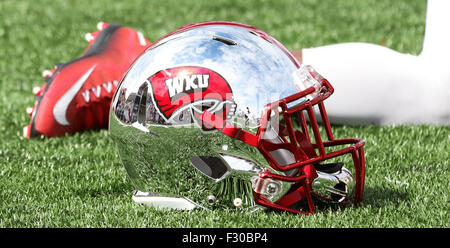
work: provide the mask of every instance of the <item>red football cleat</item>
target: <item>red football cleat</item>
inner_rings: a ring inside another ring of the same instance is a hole
[[[109,24],[100,22],[97,26],[100,31],[86,34],[85,39],[90,43],[82,56],[70,62],[63,64],[57,64],[54,69],[44,71],[43,76],[46,82],[43,86],[33,88],[33,92],[37,97],[34,108],[26,108],[31,117],[31,123],[24,128],[24,137],[33,137],[44,135],[48,137],[61,136],[67,133],[72,133],[92,129],[106,128],[108,123],[108,113],[112,97],[119,81],[132,63],[151,43],[141,33],[129,28],[120,26],[116,24]]]

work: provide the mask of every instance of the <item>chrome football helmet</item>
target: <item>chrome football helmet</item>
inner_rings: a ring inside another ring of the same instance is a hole
[[[359,203],[363,197],[365,166],[363,146],[365,141],[358,138],[334,139],[323,101],[333,93],[333,86],[310,66],[300,64],[282,44],[264,31],[248,25],[231,22],[204,22],[185,26],[158,40],[137,59],[122,79],[111,105],[109,133],[116,144],[119,156],[136,190],[132,197],[135,202],[151,206],[184,209],[202,208],[211,209],[226,207],[248,209],[259,206],[296,213],[314,213],[317,201],[334,204]]]

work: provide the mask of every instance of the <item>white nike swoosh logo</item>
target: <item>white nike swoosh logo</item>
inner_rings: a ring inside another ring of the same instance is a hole
[[[90,75],[96,66],[97,65],[94,65],[83,75],[79,78],[71,88],[57,101],[53,109],[53,114],[55,119],[59,124],[63,126],[66,126],[71,125],[70,124],[66,118],[66,112],[68,107],[70,103],[76,95]]]

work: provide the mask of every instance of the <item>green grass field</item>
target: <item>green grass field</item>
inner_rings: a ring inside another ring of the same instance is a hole
[[[229,20],[251,24],[273,35],[290,49],[353,41],[381,44],[401,52],[416,54],[421,52],[424,32],[426,0],[377,1],[345,0],[234,1],[230,0],[210,1],[178,1],[174,0],[152,1],[137,0],[123,1],[56,1],[44,0],[28,1],[2,0],[0,6],[0,227],[369,227],[449,227],[449,172],[450,128],[439,126],[354,127],[335,126],[336,137],[362,137],[366,139],[367,175],[365,197],[360,207],[337,210],[325,210],[326,214],[305,216],[263,211],[252,213],[195,210],[190,212],[161,211],[136,205],[131,199],[132,186],[116,154],[115,148],[106,130],[81,133],[60,138],[28,140],[22,137],[22,128],[30,122],[25,108],[34,105],[33,86],[43,84],[42,71],[53,67],[56,62],[67,62],[79,56],[88,44],[84,40],[85,33],[95,31],[97,22],[102,21],[124,25],[140,30],[152,41],[185,24],[210,20]]]

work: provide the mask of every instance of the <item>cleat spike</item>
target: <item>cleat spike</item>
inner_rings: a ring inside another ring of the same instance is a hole
[[[31,116],[33,112],[34,109],[31,107],[27,107],[26,110],[27,114],[29,114]]]
[[[97,29],[100,31],[104,29],[105,22],[104,24],[104,22],[101,22],[97,23]]]
[[[53,72],[49,70],[45,70],[42,72],[42,76],[45,77],[51,77],[53,73],[51,73]]]
[[[41,89],[41,87],[37,86],[33,87],[33,91],[32,89],[33,94],[38,95],[40,93]]]
[[[91,33],[87,33],[85,36],[85,40],[89,42],[92,42],[90,41],[94,40],[94,38],[92,34]]]
[[[27,138],[31,137],[30,136],[30,132],[29,128],[30,130],[30,125],[28,125],[24,127],[23,130],[23,136]]]

